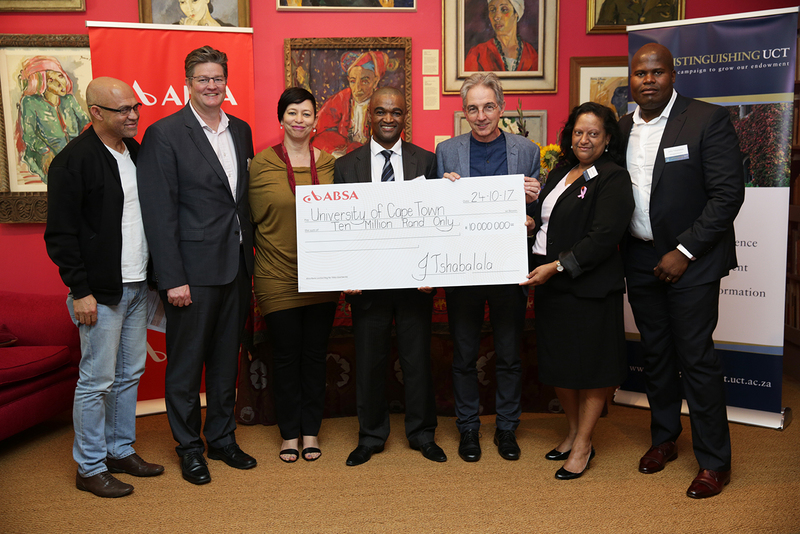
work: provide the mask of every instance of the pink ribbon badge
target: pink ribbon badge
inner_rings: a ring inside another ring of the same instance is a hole
[[[585,195],[587,191],[587,187],[582,185],[580,195],[579,193],[578,198],[583,199],[585,198]]]

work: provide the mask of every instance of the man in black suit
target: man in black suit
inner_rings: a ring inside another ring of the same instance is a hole
[[[730,480],[731,450],[721,360],[714,350],[712,335],[717,324],[720,279],[737,265],[733,223],[744,199],[744,176],[738,139],[726,109],[684,97],[673,89],[676,74],[671,53],[663,46],[651,42],[638,50],[631,63],[630,88],[638,109],[620,120],[620,127],[627,144],[626,161],[632,180],[636,206],[625,248],[625,262],[628,296],[641,337],[647,394],[651,410],[651,449],[640,459],[639,472],[656,473],[677,457],[676,440],[680,433],[681,388],[689,406],[693,448],[701,470],[686,492],[689,497],[702,498],[717,495]]]
[[[236,443],[234,411],[239,348],[250,300],[253,263],[253,235],[248,202],[248,169],[253,153],[251,129],[246,123],[223,112],[221,106],[226,95],[227,75],[227,55],[205,45],[189,53],[185,60],[185,72],[190,101],[182,110],[155,123],[148,128],[143,139],[138,172],[144,222],[167,319],[165,397],[168,417],[181,461],[183,477],[193,484],[205,484],[211,479],[203,454],[199,390],[204,366],[206,371],[207,414],[203,432],[208,443],[208,457],[223,461],[235,469],[255,468],[256,460],[242,451]]]
[[[69,291],[67,305],[80,334],[81,344],[80,374],[74,395],[73,413],[75,436],[72,456],[78,464],[75,487],[102,497],[121,497],[131,493],[134,487],[117,479],[110,473],[125,473],[137,476],[156,476],[164,471],[163,466],[147,463],[134,451],[136,402],[139,381],[146,364],[147,282],[149,253],[143,227],[136,182],[136,163],[139,144],[132,138],[137,134],[140,105],[132,88],[120,80],[104,77],[90,81],[85,94],[93,124],[58,154],[49,168],[48,217],[44,238],[48,252]]]
[[[431,341],[432,287],[423,287],[418,289],[356,290],[345,292],[351,305],[357,363],[357,411],[359,422],[359,442],[346,461],[349,466],[359,465],[368,461],[374,453],[382,452],[390,430],[389,411],[385,396],[385,384],[390,348],[392,323],[394,319],[405,390],[405,428],[410,447],[421,450],[425,458],[439,462],[446,462],[446,455],[434,440],[437,421],[431,371],[430,345]],[[419,177],[434,178],[436,170],[435,155],[400,139],[405,124],[406,106],[403,94],[395,88],[385,87],[376,91],[371,98],[368,113],[372,131],[370,143],[336,160],[334,183],[408,181]]]

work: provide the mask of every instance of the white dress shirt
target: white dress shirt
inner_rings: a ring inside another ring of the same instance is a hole
[[[381,152],[386,149],[371,138],[370,141],[371,165],[371,176],[372,182],[380,183],[383,168],[386,160]],[[389,150],[392,152],[390,159],[394,172],[394,181],[399,182],[404,180],[402,158],[402,140],[399,139]]]
[[[635,206],[630,226],[631,235],[641,240],[653,241],[653,234],[650,219],[650,204],[654,166],[658,151],[668,119],[677,97],[677,91],[673,90],[672,95],[666,107],[658,117],[646,122],[641,117],[641,109],[638,105],[633,114],[633,124],[628,143],[626,155],[627,167],[631,177]],[[691,253],[679,244],[677,248],[688,257],[693,258]]]

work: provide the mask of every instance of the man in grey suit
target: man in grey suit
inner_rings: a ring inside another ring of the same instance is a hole
[[[221,106],[226,95],[227,75],[227,55],[205,45],[189,53],[185,60],[185,72],[190,101],[182,110],[151,125],[146,131],[139,156],[138,177],[144,223],[167,320],[165,397],[168,418],[180,457],[183,477],[193,484],[210,482],[210,474],[203,456],[204,444],[201,435],[201,410],[199,392],[204,365],[206,370],[207,413],[203,432],[208,443],[208,457],[223,461],[234,468],[245,469],[255,467],[257,461],[242,451],[236,443],[234,411],[239,348],[250,300],[253,263],[253,236],[248,203],[248,169],[253,153],[251,129],[246,123],[223,112]]]
[[[346,461],[349,466],[364,464],[375,453],[382,452],[390,431],[389,410],[385,395],[385,384],[391,341],[391,327],[395,324],[405,392],[405,428],[410,447],[420,450],[425,458],[439,462],[446,462],[446,455],[433,439],[437,423],[430,356],[432,303],[432,287],[424,287],[417,289],[357,290],[345,291],[351,305],[357,362],[357,411],[359,422],[359,442]],[[406,106],[404,95],[395,88],[385,87],[377,90],[371,97],[367,117],[372,129],[372,137],[369,143],[336,161],[334,183],[409,181],[419,177],[436,178],[435,154],[400,139],[405,124]]]
[[[651,410],[651,447],[640,460],[639,471],[648,475],[660,471],[677,456],[676,441],[681,432],[681,389],[689,407],[693,446],[700,470],[686,493],[692,499],[717,495],[730,480],[731,452],[722,363],[711,338],[717,324],[720,281],[737,264],[733,223],[744,200],[744,173],[737,135],[725,108],[683,97],[673,87],[676,75],[670,50],[652,42],[638,49],[631,62],[630,86],[637,110],[619,120],[622,137],[627,146],[626,159],[634,189],[635,208],[624,253],[628,297],[641,338],[644,363],[645,387]]]
[[[467,462],[479,461],[481,454],[479,438],[480,412],[477,365],[485,303],[489,303],[496,355],[496,429],[494,441],[502,458],[516,461],[521,453],[515,435],[521,412],[521,370],[520,349],[528,293],[517,284],[499,285],[448,288],[447,293],[448,322],[454,347],[453,362],[453,383],[457,427],[461,435],[458,455]],[[503,133],[498,126],[504,110],[503,90],[499,80],[494,73],[476,73],[466,79],[461,89],[463,109],[472,131],[439,144],[436,151],[438,176],[453,180],[471,176],[498,176],[524,173],[526,201],[530,204],[537,200],[540,187],[538,180],[540,162],[538,146],[523,137]]]

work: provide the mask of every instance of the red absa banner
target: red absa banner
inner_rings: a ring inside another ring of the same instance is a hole
[[[254,122],[254,86],[252,28],[218,28],[212,29],[150,24],[127,24],[87,22],[90,46],[93,77],[109,76],[122,80],[132,86],[143,106],[140,116],[137,140],[141,140],[148,126],[160,119],[178,111],[187,103],[189,97],[185,85],[184,59],[189,52],[206,44],[228,55],[228,74],[227,97],[222,107],[225,112],[246,121],[252,126]],[[140,383],[138,397],[140,401],[163,398],[166,362],[165,335],[148,329],[148,357],[145,372]]]

